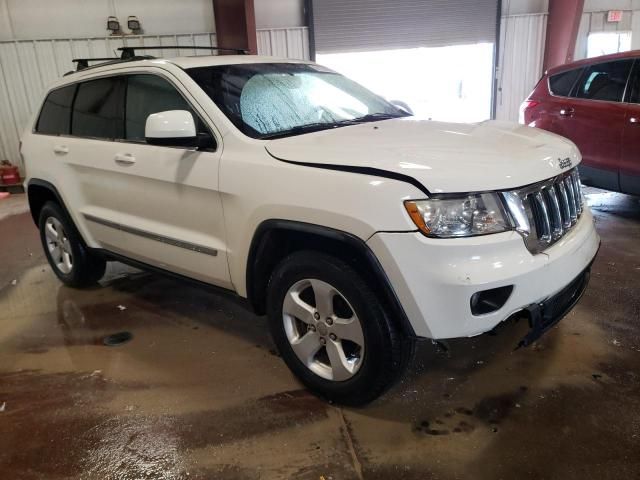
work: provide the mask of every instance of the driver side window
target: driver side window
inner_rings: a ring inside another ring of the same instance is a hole
[[[167,81],[159,76],[147,74],[141,74],[127,76],[127,84],[125,118],[125,140],[145,142],[145,128],[147,117],[152,114],[165,111],[176,110],[185,110],[190,112],[194,119],[198,133],[208,133],[208,129],[181,94]]]

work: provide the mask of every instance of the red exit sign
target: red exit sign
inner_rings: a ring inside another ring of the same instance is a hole
[[[623,14],[623,10],[610,10],[609,12],[608,10],[607,21],[610,22],[621,22]]]

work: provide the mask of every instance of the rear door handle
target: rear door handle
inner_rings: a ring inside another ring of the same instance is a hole
[[[115,162],[120,165],[126,166],[135,164],[135,158],[133,155],[129,154],[116,154],[114,158]]]
[[[629,123],[635,124],[639,124],[640,123],[640,119],[637,117],[630,117],[629,119]]]
[[[68,153],[69,152],[69,148],[65,145],[59,145],[54,147],[54,153],[63,155]]]
[[[560,115],[563,116],[568,117],[572,116],[575,112],[575,111],[573,108],[569,107],[567,108],[561,108],[559,112]]]

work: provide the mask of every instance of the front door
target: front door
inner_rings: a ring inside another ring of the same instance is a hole
[[[636,195],[640,195],[640,61],[636,61],[629,83],[628,89],[629,93],[629,101],[627,115],[623,133],[622,152],[622,160],[620,166],[620,190],[623,192]]]
[[[619,190],[618,174],[622,159],[622,137],[627,115],[627,106],[622,100],[633,60],[622,60],[593,65],[585,68],[573,94],[573,98],[567,98],[566,104],[558,105],[558,115],[562,117],[564,123],[561,134],[573,141],[580,149],[583,159],[580,172],[587,183],[592,183],[601,187],[615,190]]]
[[[178,90],[167,74],[131,74],[124,77],[126,85],[125,116],[125,134],[113,159],[120,171],[113,186],[119,199],[120,211],[119,225],[123,238],[118,253],[160,268],[227,288],[231,288],[228,267],[222,204],[218,188],[218,168],[222,149],[220,144],[206,151],[197,151],[184,148],[147,145],[145,141],[145,123],[149,114],[172,110],[187,110],[192,113],[199,132],[206,131],[213,134],[185,93]]]

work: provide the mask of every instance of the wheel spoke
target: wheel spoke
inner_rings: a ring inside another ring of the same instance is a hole
[[[64,266],[66,269],[65,273],[67,273],[71,271],[72,265],[72,260],[71,256],[68,252],[64,251],[63,250],[62,257],[62,262]]]
[[[307,365],[312,361],[318,351],[321,347],[319,340],[319,335],[315,332],[310,331],[296,340],[291,342],[291,346],[300,359]]]
[[[362,329],[357,317],[353,317],[350,319],[336,319],[332,327],[332,332],[336,334],[339,339],[348,340],[353,342],[361,347],[364,346],[364,338]]]
[[[48,239],[53,242],[57,242],[58,240],[58,233],[55,228],[53,222],[48,222],[46,223],[45,230],[45,234]]]
[[[352,372],[345,355],[344,351],[340,342],[338,341],[329,340],[326,345],[326,349],[332,369],[332,379],[335,381],[342,381],[352,377]]]
[[[326,318],[333,315],[333,298],[335,294],[335,290],[327,283],[317,280],[309,280],[314,293],[316,304],[316,308],[320,314],[321,318]]]
[[[54,262],[58,264],[62,262],[62,251],[60,247],[56,245],[55,245],[51,251],[50,250],[51,257]]]
[[[301,299],[298,292],[294,291],[290,291],[285,298],[283,306],[283,313],[294,317],[307,324],[312,324],[314,319],[313,316],[315,309]]]

